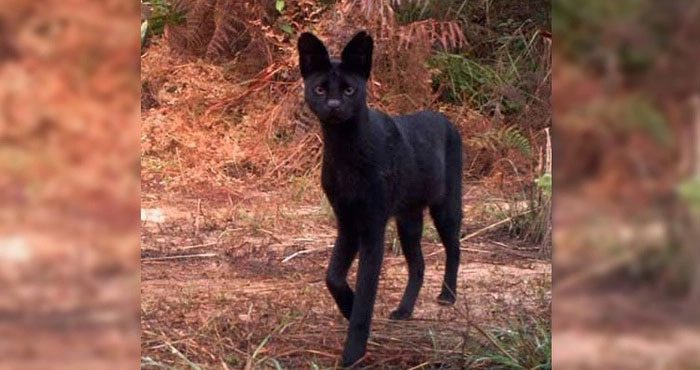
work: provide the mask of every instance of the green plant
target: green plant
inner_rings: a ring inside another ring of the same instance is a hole
[[[443,85],[447,87],[446,96],[447,100],[453,102],[466,102],[478,107],[483,107],[495,99],[498,94],[498,87],[504,83],[501,77],[492,67],[478,62],[469,58],[465,55],[439,52],[428,61],[430,67],[437,69],[438,73],[434,76],[433,81],[434,85]]]
[[[142,3],[150,6],[151,14],[147,21],[147,31],[144,35],[143,24],[142,27],[142,40],[154,35],[161,35],[163,32],[166,25],[177,25],[185,22],[185,18],[183,13],[174,9],[174,7],[167,0],[155,0],[148,2],[142,2]]]
[[[279,24],[278,22],[278,27],[284,32],[290,35],[294,33],[294,31],[290,23],[286,22],[280,22]]]
[[[533,104],[539,105],[547,105],[547,100],[542,96],[548,93],[541,88],[546,85],[550,75],[548,32],[549,26],[548,12],[541,9],[525,13],[509,2],[495,2],[491,1],[477,2],[449,1],[440,6],[435,5],[433,10],[442,7],[442,13],[452,14],[459,19],[466,39],[468,54],[456,54],[438,53],[428,63],[438,71],[434,76],[434,86],[442,86],[446,88],[443,99],[453,102],[468,103],[484,113],[491,113],[496,110],[505,115],[520,113]],[[466,9],[466,14],[471,14],[469,22],[459,15]],[[476,17],[480,19],[475,22],[471,20]]]
[[[541,248],[541,253],[548,256],[551,252],[552,213],[551,209],[552,187],[552,174],[548,172],[534,180],[536,187],[529,193],[529,205],[530,213],[522,216],[523,217],[515,222],[520,222],[520,233],[523,238],[540,244]]]
[[[140,33],[140,37],[142,45],[143,44],[145,40],[148,29],[148,20],[144,20],[141,24]]]
[[[477,149],[487,149],[496,152],[511,149],[515,149],[527,158],[532,158],[532,148],[529,141],[520,131],[517,126],[506,126],[504,127],[496,128],[477,135],[467,140],[465,144]]]
[[[550,173],[546,173],[541,176],[535,180],[535,182],[538,188],[546,197],[551,198],[552,192],[552,174]]]
[[[696,217],[700,217],[700,174],[683,182],[677,187],[677,192],[681,199],[686,204],[688,208]]]
[[[475,365],[482,364],[489,368],[510,369],[537,369],[546,370],[552,368],[551,359],[551,329],[548,324],[541,322],[527,323],[523,319],[511,328],[494,330],[490,333],[484,333],[493,346],[487,354],[479,356],[473,361]]]
[[[397,21],[401,24],[411,23],[425,19],[429,16],[431,1],[429,0],[395,0],[394,5]]]
[[[285,1],[283,0],[276,0],[275,5],[276,10],[281,14],[283,11],[285,7]]]
[[[507,225],[507,231],[511,236],[534,243],[540,244],[540,251],[543,256],[549,256],[551,252],[551,238],[552,226],[551,215],[552,177],[551,173],[545,173],[533,181],[535,186],[529,186],[522,192],[514,196],[507,197],[508,198],[509,207],[505,209],[501,218],[509,217],[511,220]]]

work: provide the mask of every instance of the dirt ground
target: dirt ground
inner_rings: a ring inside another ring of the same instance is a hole
[[[338,311],[324,284],[324,273],[334,236],[333,217],[318,192],[313,190],[316,201],[275,203],[282,196],[272,193],[261,193],[239,200],[220,201],[203,199],[184,199],[156,192],[144,192],[142,206],[142,265],[141,288],[142,332],[142,364],[170,366],[192,362],[208,368],[274,368],[276,362],[284,368],[334,367],[341,351],[347,324]],[[423,247],[426,263],[425,281],[411,322],[392,322],[386,318],[399,302],[407,278],[404,257],[394,254],[395,232],[390,228],[366,364],[371,368],[402,368],[439,363],[438,357],[467,342],[478,343],[484,339],[473,337],[469,322],[487,330],[512,325],[524,317],[548,318],[551,299],[551,265],[533,248],[505,246],[503,236],[486,233],[462,243],[463,255],[459,278],[458,302],[454,307],[441,307],[436,302],[444,267],[442,248],[431,225],[424,232]],[[468,210],[465,231],[477,230],[481,225],[471,225]],[[465,204],[469,204],[471,191],[467,191]]]

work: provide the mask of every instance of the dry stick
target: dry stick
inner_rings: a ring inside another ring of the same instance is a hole
[[[332,246],[321,247],[304,250],[299,251],[292,254],[282,259],[281,263],[285,263],[294,258],[300,255],[311,253],[317,251],[328,249],[330,249],[334,246],[330,245]]]
[[[487,226],[472,233],[467,235],[460,239],[460,243],[479,235],[487,231],[499,226],[503,224],[511,221],[515,218],[529,213],[534,210],[529,210],[514,216],[508,217],[493,224]],[[460,248],[460,250],[467,251],[480,252],[484,253],[487,251],[477,249],[469,248]],[[444,252],[444,249],[440,249],[436,251],[425,256],[425,258]]]
[[[470,239],[483,233],[496,227],[508,222],[512,221],[514,218],[525,215],[532,212],[535,209],[532,209],[519,214],[514,216],[508,217],[495,223],[485,227],[472,233],[467,235],[459,240],[461,242]]]
[[[168,346],[171,352],[172,353],[176,355],[187,363],[192,369],[197,370],[202,370],[202,368],[201,367],[190,360],[183,354],[173,346],[173,345],[166,341],[166,343]]]
[[[465,251],[479,253],[489,254],[493,254],[495,252],[493,251],[485,250],[473,248],[460,248],[460,250]]]
[[[276,357],[285,357],[290,356],[294,354],[301,353],[309,353],[331,358],[335,358],[338,356],[337,355],[325,352],[315,350],[305,349],[294,349],[296,350],[292,350],[285,352],[281,353]]]
[[[476,329],[478,331],[485,337],[504,354],[509,358],[516,364],[520,364],[518,360],[517,360],[506,350],[489,334],[485,331],[479,326],[473,322],[470,321],[470,325]]]
[[[483,228],[465,236],[465,237],[461,238],[460,241],[461,242],[465,241],[481,234],[487,231],[497,227],[508,222],[512,221],[512,217],[508,217],[506,218]]]
[[[417,370],[425,367],[431,364],[431,362],[429,361],[422,363],[407,370]]]
[[[280,243],[284,242],[276,236],[274,232],[267,230],[263,228],[259,227],[257,230],[266,234],[279,243]]]
[[[205,243],[194,245],[179,247],[174,248],[174,250],[183,251],[193,249],[202,248],[212,246],[219,244],[219,243],[218,239],[217,241]]]
[[[514,247],[507,245],[507,244],[492,240],[489,240],[491,243],[497,246],[502,250],[507,253],[519,257],[536,261],[541,261],[543,260],[537,258],[520,253],[516,251]]]
[[[230,370],[230,369],[227,365],[224,360],[220,358],[222,366],[223,369],[226,370]]]
[[[215,253],[202,253],[202,254],[180,255],[169,256],[159,257],[143,258],[141,261],[143,262],[152,261],[171,260],[176,259],[199,258],[204,258],[215,257],[219,256]]]
[[[511,221],[515,218],[529,213],[534,210],[529,210],[523,213],[510,217],[506,218],[467,235],[459,240],[461,242],[470,239],[503,224]],[[281,262],[286,262],[299,255],[306,254],[316,251],[332,248],[332,246],[326,246],[328,247],[323,247],[304,250],[296,252],[291,255],[284,258]],[[492,253],[487,251],[477,249],[467,248],[460,248],[461,250],[478,252],[487,253],[485,252]],[[439,250],[424,257],[429,257],[436,254],[443,252],[443,250]]]
[[[546,227],[545,234],[543,238],[541,253],[546,254],[551,256],[551,235],[552,231],[551,208],[551,204],[547,212],[549,219],[546,223]],[[546,159],[545,171],[552,176],[552,151],[551,136],[549,130],[549,128],[545,128],[546,137],[547,139],[546,154],[545,161]],[[543,251],[545,243],[549,244],[547,250]],[[549,196],[552,197],[551,186]],[[551,198],[549,200],[551,203]]]
[[[549,130],[549,128],[545,128],[546,138],[547,136],[546,157],[546,164],[545,168],[547,173],[552,173],[552,151],[551,136]]]

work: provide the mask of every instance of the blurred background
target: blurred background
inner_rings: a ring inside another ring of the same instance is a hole
[[[698,331],[698,306],[700,302],[700,236],[698,227],[700,206],[700,77],[698,40],[700,36],[700,1],[654,1],[648,0],[588,1],[554,0],[552,9],[554,44],[553,64],[554,196],[553,202],[554,244],[553,366],[564,369],[696,369],[700,364],[700,335]]]
[[[0,369],[125,369],[138,367],[139,341],[138,310],[139,288],[138,264],[139,124],[139,6],[136,2],[116,1],[24,1],[0,0]]]

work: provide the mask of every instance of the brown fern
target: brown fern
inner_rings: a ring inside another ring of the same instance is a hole
[[[264,10],[261,5],[262,1],[244,2],[233,0],[173,0],[173,9],[185,16],[185,23],[177,25],[167,25],[166,30],[166,39],[173,50],[186,55],[201,56],[211,60],[219,60],[228,58],[247,47],[252,39],[249,28],[244,20],[256,18]]]
[[[187,45],[190,52],[197,55],[201,55],[205,50],[214,32],[215,26],[213,16],[213,12],[215,4],[215,0],[200,0],[194,2],[194,6],[187,16],[187,20],[186,24],[188,37],[187,38],[188,42]]]
[[[414,22],[401,27],[399,34],[401,35],[402,41],[401,46],[405,48],[411,42],[417,37],[427,37],[432,45],[439,45],[445,50],[453,50],[463,48],[467,43],[466,39],[458,22],[454,21],[438,21],[431,19]]]
[[[176,0],[172,3],[174,9],[184,15],[186,21],[182,24],[170,25],[166,26],[166,39],[173,50],[186,55],[202,55],[205,51],[214,32],[215,26],[213,15],[215,0]]]
[[[429,6],[429,0],[349,0],[349,4],[356,5],[369,23],[374,25],[373,33],[379,38],[389,38],[393,35],[397,35],[400,39],[400,47],[406,50],[411,42],[422,42],[427,38],[431,45],[439,45],[445,50],[453,50],[462,48],[467,45],[467,40],[458,21],[441,21],[433,19],[428,19],[411,23],[401,26],[396,23],[395,8],[407,3],[413,3],[418,6],[425,7]]]
[[[240,6],[235,6],[241,2],[234,0],[218,0],[213,12],[215,25],[215,30],[206,48],[205,57],[211,60],[217,60],[231,55],[245,47],[250,40],[250,37],[245,23],[235,18],[240,14]]]

